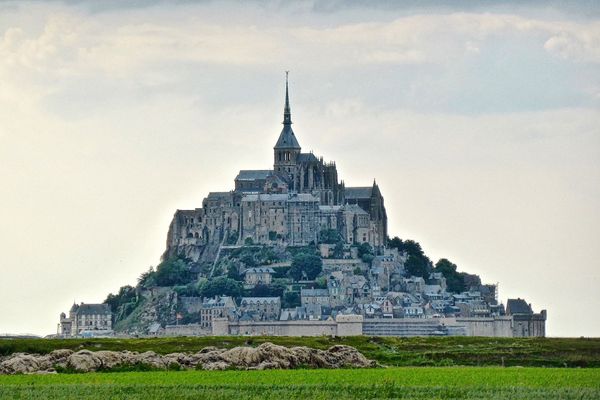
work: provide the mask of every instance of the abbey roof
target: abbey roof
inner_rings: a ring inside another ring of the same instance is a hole
[[[274,148],[277,149],[299,149],[301,148],[298,142],[292,129],[290,124],[285,124],[281,132],[278,140]]]
[[[369,199],[372,197],[372,193],[373,187],[346,187],[345,190],[345,198],[348,199]]]
[[[265,179],[273,173],[273,170],[241,170],[235,179],[237,181],[252,181],[256,180]]]

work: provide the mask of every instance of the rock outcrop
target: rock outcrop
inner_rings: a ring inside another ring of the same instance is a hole
[[[75,352],[68,350],[57,350],[45,355],[18,353],[13,354],[0,363],[0,374],[50,373],[62,370],[69,370],[79,372],[91,372],[101,370],[110,370],[117,367],[140,366],[158,370],[173,369],[199,369],[212,370],[237,369],[289,369],[302,367],[307,368],[361,368],[376,367],[377,363],[368,359],[353,347],[337,345],[326,350],[322,350],[305,347],[288,347],[265,343],[257,347],[237,347],[230,349],[219,349],[212,347],[207,347],[196,353],[174,353],[163,355],[150,351],[142,353],[126,351],[96,351],[82,350]]]

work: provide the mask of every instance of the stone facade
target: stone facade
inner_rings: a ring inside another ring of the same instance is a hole
[[[79,305],[75,304],[71,307],[68,318],[65,313],[61,313],[60,320],[61,336],[68,337],[79,336],[87,334],[107,334],[112,333],[112,314],[109,305],[105,304],[88,304],[82,303]]]
[[[248,285],[267,285],[271,284],[272,280],[272,276],[275,272],[272,268],[266,267],[259,267],[255,268],[250,268],[244,271],[245,283]]]
[[[512,327],[512,336],[517,337],[545,337],[545,323],[547,316],[546,310],[543,310],[539,313],[534,313],[530,304],[529,304],[524,300],[519,298],[517,299],[510,299],[507,301],[506,314],[512,316],[514,323]]]
[[[290,321],[271,321],[263,322],[241,321],[230,321],[224,318],[216,319],[213,327],[212,334],[217,336],[236,335],[265,336],[355,336],[362,334],[363,317],[359,315],[339,315],[335,320],[317,321],[302,320]]]
[[[387,218],[383,197],[376,182],[367,187],[346,187],[344,181],[339,181],[336,164],[317,157],[312,153],[303,153],[292,129],[292,125],[287,82],[283,127],[274,149],[273,170],[241,170],[235,179],[234,190],[227,192],[212,192],[203,200],[201,208],[177,211],[170,225],[165,256],[179,254],[196,261],[202,258],[209,259],[216,253],[215,247],[224,244],[237,245],[248,243],[302,246],[318,241],[318,233],[324,229],[336,229],[347,244],[369,243],[379,252],[383,251],[387,234]]]
[[[213,319],[218,318],[227,317],[234,313],[236,309],[235,301],[230,296],[215,296],[217,297],[204,299],[200,311],[200,328],[211,329]]]
[[[301,289],[301,302],[302,306],[306,306],[316,304],[322,306],[331,307],[330,294],[328,289]]]
[[[455,318],[421,319],[408,318],[394,319],[365,319],[360,315],[339,315],[334,319],[316,321],[306,320],[276,321],[257,322],[251,321],[231,321],[225,318],[215,319],[211,334],[219,336],[233,335],[270,336],[354,336],[358,335],[381,336],[398,336],[402,337],[419,336],[471,336],[494,337],[519,337],[514,330],[516,320],[510,316],[483,318]]]
[[[281,311],[281,299],[278,297],[243,297],[240,302],[239,312],[241,316],[241,319],[253,320],[257,321],[266,320],[277,320]]]

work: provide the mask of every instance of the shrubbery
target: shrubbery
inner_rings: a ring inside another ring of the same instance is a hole
[[[109,294],[105,300],[104,303],[109,305],[113,313],[117,313],[119,307],[132,302],[136,301],[136,291],[134,287],[128,285],[120,288],[118,294]]]
[[[319,243],[331,244],[335,244],[340,242],[342,241],[342,237],[340,233],[335,229],[324,229],[320,231],[319,236]]]
[[[318,256],[313,254],[299,253],[294,256],[291,267],[288,273],[294,280],[298,281],[304,278],[308,280],[313,280],[321,273],[322,269],[322,259]]]
[[[388,246],[392,248],[396,248],[401,252],[406,252],[409,256],[405,266],[406,271],[410,275],[422,277],[426,279],[428,278],[433,269],[433,264],[429,258],[424,253],[419,243],[412,240],[408,240],[404,241],[397,237],[395,237],[388,241]]]
[[[457,265],[444,258],[442,258],[436,263],[434,271],[442,273],[446,280],[447,287],[449,292],[459,293],[468,290],[472,287],[477,287],[481,285],[480,276],[457,271]]]
[[[234,297],[234,298],[241,297],[243,293],[243,287],[241,283],[235,280],[222,276],[209,280],[202,281],[198,287],[198,295],[201,297],[211,297],[224,295]]]

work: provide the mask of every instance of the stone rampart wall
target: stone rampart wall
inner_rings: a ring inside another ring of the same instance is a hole
[[[391,319],[364,319],[359,315],[339,315],[336,320],[322,321],[274,321],[256,322],[252,321],[232,322],[224,318],[213,319],[212,331],[208,333],[217,336],[237,335],[286,336],[347,336],[364,335],[381,336],[439,336],[443,335],[454,336],[514,337],[521,336],[543,336],[545,321],[540,318],[533,321],[528,321],[528,331],[515,332],[515,320],[510,316],[483,318],[450,318],[428,319],[405,318]]]

